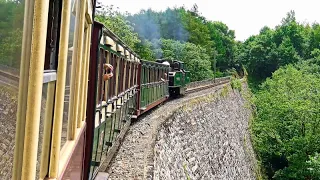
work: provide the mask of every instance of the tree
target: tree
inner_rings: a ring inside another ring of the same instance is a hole
[[[137,33],[135,33],[133,28],[129,21],[128,22],[123,14],[122,14],[117,10],[115,10],[113,6],[102,6],[102,9],[97,12],[96,20],[102,23],[108,28],[112,31],[124,41],[127,45],[133,49],[137,43],[141,43],[141,41],[139,38]]]
[[[255,119],[252,127],[254,147],[269,177],[275,179],[315,179],[319,178],[314,171],[310,171],[310,169],[318,168],[317,164],[307,163],[316,153],[320,151],[319,135],[320,127],[320,109],[318,108],[320,104],[320,96],[318,92],[320,85],[319,73],[312,70],[315,66],[320,66],[310,63],[301,62],[296,66],[290,65],[281,68],[272,74],[272,79],[268,79],[262,84],[261,89],[256,96],[257,117]]]
[[[238,50],[236,54],[236,59],[242,63],[247,67],[251,79],[254,79],[258,82],[265,80],[267,77],[271,77],[272,73],[281,67],[291,63],[295,63],[302,59],[308,59],[314,57],[312,53],[315,48],[319,48],[320,42],[320,29],[318,24],[313,24],[312,27],[308,24],[302,24],[296,21],[295,15],[295,11],[290,11],[285,18],[282,19],[281,24],[274,29],[267,27],[263,27],[258,35],[248,38]]]
[[[10,1],[0,0],[0,50],[1,48],[0,55],[0,64],[8,66],[15,68],[19,68],[20,65],[21,51],[22,40],[23,24],[24,12],[24,4],[20,1]]]
[[[233,30],[229,30],[228,26],[221,22],[213,22],[209,21],[206,25],[208,28],[211,42],[211,48],[215,50],[217,54],[216,58],[219,69],[223,71],[236,66],[240,67],[240,66],[239,62],[236,62],[235,53],[236,50],[235,33]]]
[[[281,44],[279,45],[278,50],[278,62],[280,66],[283,66],[290,63],[295,63],[299,61],[300,57],[293,46],[292,42],[291,42],[290,38],[286,37],[285,36]]]

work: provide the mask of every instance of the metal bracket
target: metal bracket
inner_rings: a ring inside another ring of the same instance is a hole
[[[105,142],[105,145],[111,147],[112,146],[112,142]]]
[[[56,71],[52,72],[45,72],[43,76],[43,83],[48,83],[54,81],[56,81]]]
[[[92,161],[91,160],[91,165],[94,166],[100,166],[100,162]]]

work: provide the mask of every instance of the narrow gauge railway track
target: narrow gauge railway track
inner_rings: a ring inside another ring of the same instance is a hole
[[[17,89],[19,85],[19,76],[15,75],[12,73],[6,71],[2,69],[0,69],[0,84],[4,84],[8,86],[10,86]]]
[[[190,94],[191,93],[200,91],[206,89],[216,86],[228,83],[229,82],[231,81],[229,80],[225,80],[221,81],[214,83],[206,85],[204,85],[192,88],[188,88],[186,91],[186,94]]]
[[[0,76],[4,77],[17,82],[19,81],[19,76],[16,75],[10,72],[6,71],[1,67],[0,70]]]

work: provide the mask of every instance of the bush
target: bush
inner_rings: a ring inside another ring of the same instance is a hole
[[[242,84],[240,79],[232,77],[231,80],[231,85],[232,89],[235,89],[241,91],[242,89]]]
[[[223,73],[220,71],[216,71],[215,75],[215,79],[216,78],[224,77],[224,73]]]
[[[317,153],[316,152],[314,156],[309,156],[309,159],[311,160],[307,161],[307,162],[309,166],[308,171],[309,169],[309,171],[312,175],[312,176],[316,177],[320,177],[320,155]]]

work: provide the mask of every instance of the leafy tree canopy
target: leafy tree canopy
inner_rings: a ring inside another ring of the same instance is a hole
[[[314,60],[301,62],[296,65],[290,65],[281,68],[273,73],[272,79],[268,79],[262,84],[261,89],[256,96],[257,116],[253,124],[253,140],[255,148],[269,178],[280,179],[316,179],[320,177],[315,175],[317,172],[313,170],[320,167],[315,162],[318,158],[317,152],[320,152],[320,115],[320,98],[319,93],[320,85],[319,70],[319,65],[313,63]]]

